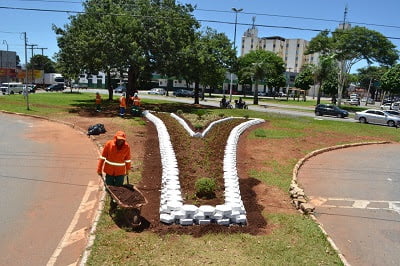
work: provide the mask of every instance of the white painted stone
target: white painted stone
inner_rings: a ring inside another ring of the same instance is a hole
[[[193,205],[186,204],[182,206],[182,210],[185,211],[187,215],[193,215],[198,211],[198,207],[194,205]]]
[[[168,214],[167,214],[164,213],[160,215],[160,221],[164,223],[171,224],[174,222],[174,217]]]
[[[211,220],[207,219],[201,219],[203,220],[199,220],[196,222],[200,225],[206,225],[211,223]]]
[[[218,219],[217,222],[217,224],[222,225],[229,225],[230,223],[230,219]]]
[[[208,205],[203,205],[199,207],[199,211],[200,211],[206,216],[210,216],[214,213],[215,209],[215,207]]]
[[[217,213],[213,213],[215,214],[211,215],[211,218],[216,220],[221,219],[223,218],[223,214],[219,212]]]
[[[171,214],[175,219],[184,219],[186,216],[185,212],[181,211],[183,210],[179,210],[177,211],[172,211]]]
[[[193,219],[180,219],[179,222],[181,225],[193,225]]]
[[[171,201],[167,203],[167,210],[170,211],[180,210],[183,205],[182,202],[176,201]]]

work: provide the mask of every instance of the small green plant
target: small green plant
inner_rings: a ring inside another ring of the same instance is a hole
[[[266,136],[266,131],[264,129],[258,128],[260,129],[256,129],[254,133],[255,137],[262,138],[266,138],[267,134]]]
[[[199,123],[195,123],[197,124],[194,124],[194,128],[198,130],[201,130],[203,127],[203,125]]]
[[[199,120],[201,120],[203,116],[207,113],[205,110],[201,109],[197,110],[196,109],[195,113],[197,116]]]
[[[245,119],[249,119],[249,115],[247,114],[243,116]]]
[[[222,118],[226,116],[225,115],[224,113],[220,113],[219,112],[218,117]]]
[[[176,111],[177,115],[182,116],[184,112],[180,109],[179,109]]]
[[[195,185],[196,191],[196,196],[200,198],[208,198],[206,199],[214,198],[215,196],[216,183],[214,179],[208,178],[200,178],[196,181]]]
[[[158,112],[160,111],[160,108],[157,106],[156,105],[153,109],[153,111]]]

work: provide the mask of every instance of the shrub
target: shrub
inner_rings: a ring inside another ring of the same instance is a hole
[[[200,178],[196,181],[195,185],[196,191],[196,196],[200,198],[206,198],[211,199],[209,198],[214,198],[215,196],[216,183],[214,179],[208,178]]]
[[[184,112],[180,109],[179,109],[176,111],[177,115],[182,116]]]
[[[202,119],[202,115],[203,117],[207,112],[205,110],[201,109],[197,110],[196,109],[195,113],[198,117],[199,121],[200,120]]]

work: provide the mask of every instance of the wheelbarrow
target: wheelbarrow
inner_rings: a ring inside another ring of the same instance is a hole
[[[132,115],[136,117],[138,117],[142,116],[142,112],[140,107],[138,106],[132,106],[131,111],[131,115]]]
[[[129,179],[127,175],[127,183],[122,186],[112,186],[105,184],[105,187],[111,198],[111,207],[110,211],[114,211],[118,208],[120,209],[125,223],[133,228],[133,229],[139,227],[141,224],[141,208],[148,203],[147,199],[143,195],[141,191],[131,184],[129,184]]]

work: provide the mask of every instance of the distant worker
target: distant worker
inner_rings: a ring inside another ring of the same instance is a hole
[[[120,106],[119,104],[120,110],[120,116],[123,117],[124,117],[126,108],[126,102],[125,93],[123,93],[120,98],[119,100]]]
[[[121,131],[117,131],[113,139],[106,142],[103,149],[102,154],[98,161],[97,170],[98,175],[102,176],[103,171],[106,174],[105,181],[107,185],[118,186],[122,186],[124,182],[124,177],[129,174],[129,172],[131,165],[131,158],[130,147],[126,140],[126,136],[125,132]]]
[[[141,99],[139,98],[137,93],[135,93],[133,97],[131,99],[133,103],[133,106],[140,107],[141,103]]]
[[[96,97],[95,101],[96,105],[96,111],[99,112],[101,111],[101,105],[102,99],[100,94],[98,93],[100,92],[96,92]]]

